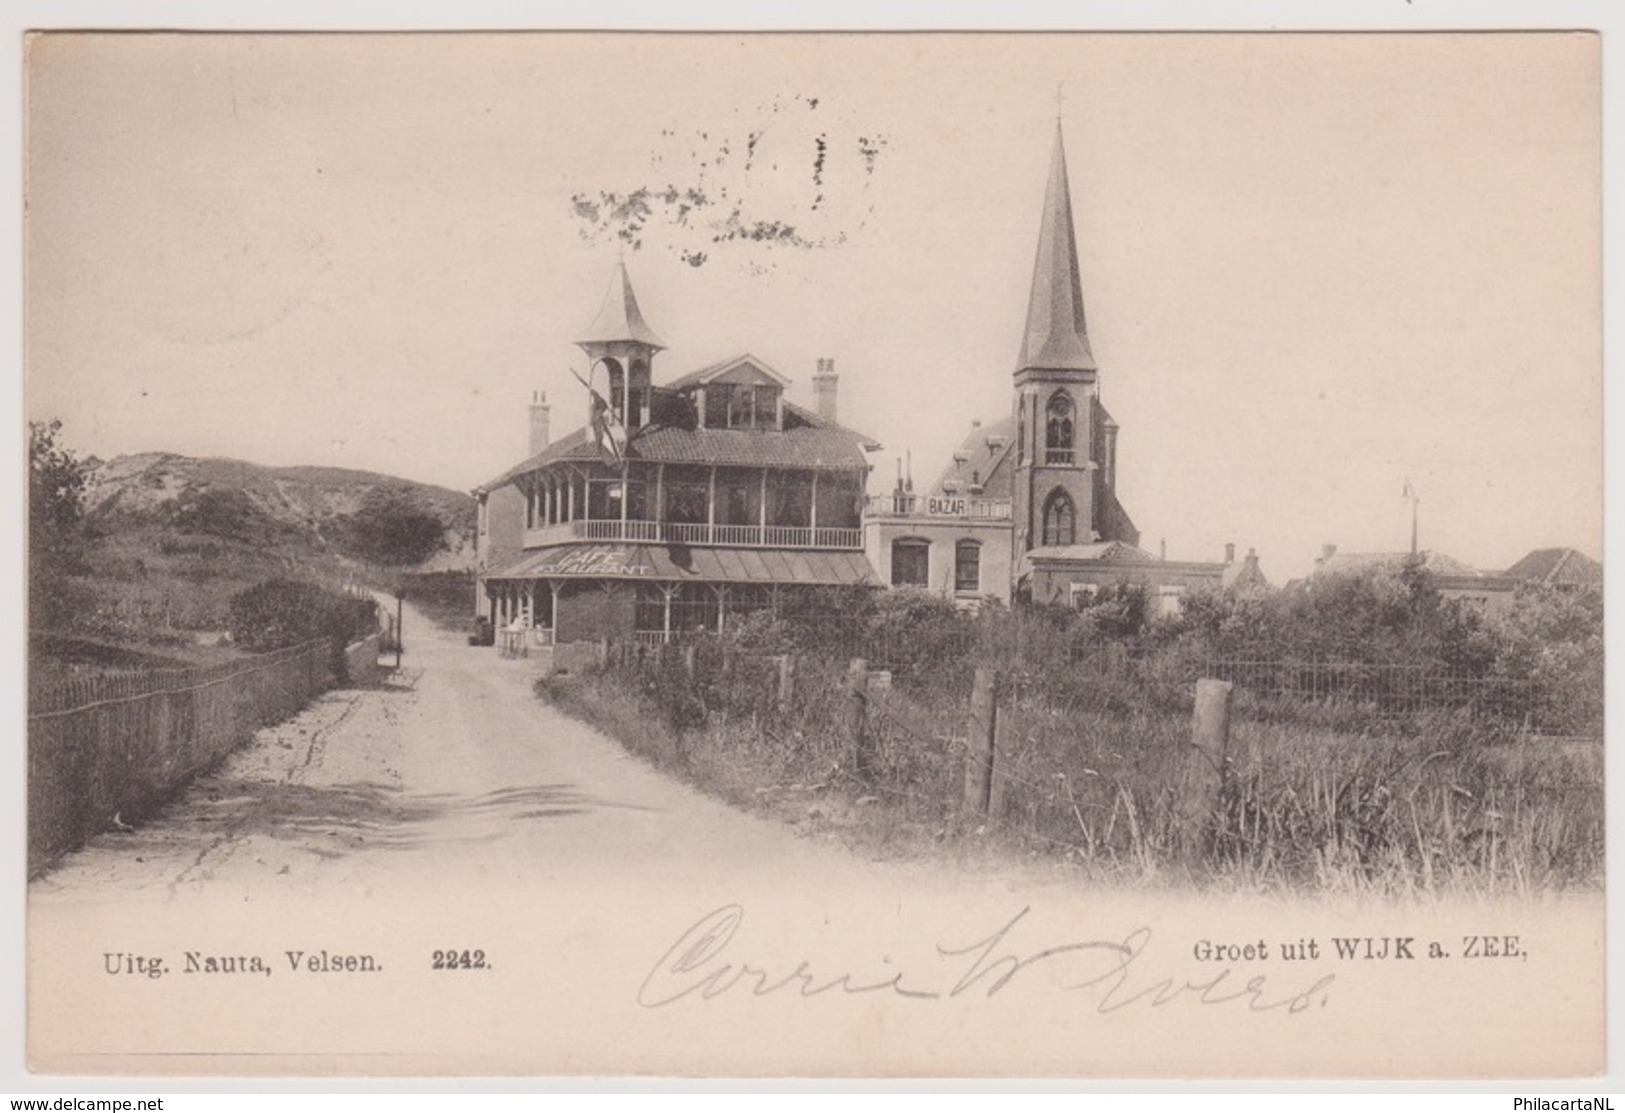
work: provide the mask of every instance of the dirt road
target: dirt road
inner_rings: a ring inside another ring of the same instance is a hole
[[[1061,872],[866,859],[780,823],[745,815],[641,764],[594,730],[557,714],[531,694],[536,665],[465,645],[409,612],[406,666],[380,689],[330,692],[289,722],[266,730],[152,823],[100,837],[29,887],[29,1056],[35,1067],[64,1072],[723,1074],[1397,1075],[1582,1074],[1602,1061],[1601,898],[1382,905],[1358,895],[1327,901],[1240,894],[1220,898],[1166,890],[1087,892]],[[1524,961],[1341,962],[1333,955],[1332,936],[1458,941],[1467,934],[1517,935]],[[1242,957],[1217,964],[1198,958],[1204,940]],[[1320,958],[1288,960],[1286,947],[1320,940]]]
[[[538,671],[534,661],[501,659],[490,648],[473,648],[409,613],[410,649],[402,669],[379,688],[329,691],[294,719],[268,729],[195,785],[159,818],[133,832],[108,832],[32,887],[38,901],[163,897],[189,892],[219,897],[287,892],[381,891],[481,884],[480,879],[622,863],[645,863],[665,877],[746,869],[768,856],[780,862],[832,857],[833,848],[813,850],[781,825],[746,816],[640,763],[611,740],[538,701],[530,687]]]

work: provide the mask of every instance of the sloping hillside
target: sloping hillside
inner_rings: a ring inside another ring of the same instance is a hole
[[[168,454],[144,454],[120,457],[98,464],[91,474],[84,499],[89,520],[121,529],[130,525],[201,526],[203,531],[256,540],[268,531],[290,540],[300,538],[335,555],[364,558],[346,534],[347,523],[366,509],[368,496],[383,492],[404,495],[440,519],[444,526],[442,548],[423,563],[436,569],[472,566],[474,505],[466,493],[370,472],[322,467],[267,467],[236,460],[209,458],[200,459]]]
[[[32,622],[34,631],[119,645],[162,646],[172,651],[195,650],[218,639],[226,627],[227,604],[237,591],[275,577],[297,577],[340,587],[387,587],[406,573],[467,571],[473,564],[474,504],[468,494],[376,473],[324,467],[266,467],[235,460],[191,458],[172,454],[144,454],[94,462],[85,489],[84,545],[76,567],[59,569],[66,606],[54,607],[50,622]]]

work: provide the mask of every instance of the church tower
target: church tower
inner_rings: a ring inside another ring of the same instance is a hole
[[[1014,378],[1017,461],[1013,512],[1016,567],[1031,550],[1115,540],[1137,545],[1138,535],[1115,499],[1116,426],[1098,400],[1098,369],[1087,333],[1061,125],[1057,122],[1024,334]]]
[[[643,318],[624,264],[618,263],[601,309],[584,335],[576,341],[590,359],[589,381],[596,387],[603,381],[597,377],[600,368],[607,373],[606,400],[629,435],[647,422],[651,383],[651,367],[654,354],[666,347]]]

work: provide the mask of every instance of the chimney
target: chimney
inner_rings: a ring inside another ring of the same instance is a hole
[[[818,358],[817,363],[817,370],[813,378],[813,385],[816,402],[816,410],[820,418],[832,423],[837,422],[837,391],[838,377],[834,370],[834,358]]]
[[[1234,543],[1226,543],[1224,549],[1224,563],[1227,565],[1235,563],[1235,553],[1236,547]]]
[[[1322,551],[1319,563],[1323,563],[1328,561],[1334,557],[1337,551],[1337,545],[1333,543],[1326,543],[1322,545]]]
[[[1160,540],[1159,547],[1159,559],[1163,561],[1167,561],[1167,550],[1166,539],[1164,538]]]
[[[534,392],[529,408],[529,455],[534,456],[548,447],[550,440],[550,406],[546,400],[545,392]]]

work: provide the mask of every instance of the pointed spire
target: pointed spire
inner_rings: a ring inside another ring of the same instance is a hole
[[[666,347],[643,318],[630,282],[625,265],[621,262],[617,264],[602,306],[593,322],[576,343],[581,344],[621,341],[633,341],[659,349]]]
[[[1097,370],[1087,335],[1061,126],[1058,118],[1049,177],[1045,197],[1028,314],[1018,368],[1088,370]]]

